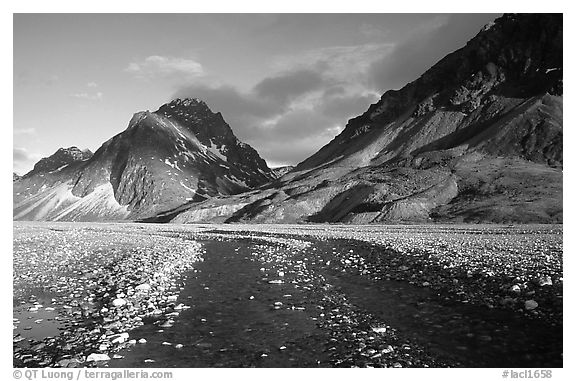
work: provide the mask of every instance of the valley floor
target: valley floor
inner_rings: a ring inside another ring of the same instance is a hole
[[[14,367],[67,367],[90,366],[131,367],[549,367],[563,367],[562,313],[563,305],[562,225],[419,225],[397,226],[305,225],[180,225],[14,222]]]

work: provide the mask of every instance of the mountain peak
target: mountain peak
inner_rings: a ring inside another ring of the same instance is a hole
[[[45,173],[53,171],[75,162],[87,160],[92,157],[93,153],[89,150],[80,150],[77,146],[72,146],[67,148],[59,148],[55,153],[48,157],[43,158],[35,164],[34,169],[25,175],[26,176],[37,173]]]
[[[236,145],[238,140],[232,131],[230,127],[225,121],[220,113],[214,113],[204,101],[197,98],[178,98],[162,106],[154,113],[177,122],[195,134],[199,141],[209,147],[213,143],[219,146],[223,144],[230,145]]]
[[[206,103],[206,102],[198,98],[191,98],[185,97],[187,98],[177,98],[171,101],[166,105],[176,107],[182,107],[196,109],[203,109],[212,112]]]
[[[562,160],[559,150],[532,145],[534,133],[527,127],[522,129],[521,122],[516,126],[523,130],[506,133],[501,129],[487,130],[497,119],[489,120],[488,115],[503,115],[513,107],[514,100],[528,100],[548,94],[553,97],[562,96],[562,14],[506,14],[485,27],[463,47],[447,55],[415,80],[398,90],[389,90],[363,114],[350,120],[343,132],[329,144],[299,165],[299,169],[312,168],[342,156],[342,146],[346,148],[355,161],[364,162],[377,159],[382,162],[427,151],[451,148],[458,146],[484,148],[493,153],[497,150],[510,154],[514,152],[525,158],[546,162],[557,162]],[[390,143],[368,156],[352,155],[356,151],[353,147],[371,140],[365,136],[374,136],[385,132],[390,134]],[[407,126],[422,120],[423,124],[410,128],[406,127],[405,133],[398,133],[399,125]],[[501,141],[509,138],[513,140],[520,136],[520,143],[507,146]],[[488,135],[501,142],[501,146],[488,139]],[[546,139],[538,138],[538,144],[548,144]],[[456,133],[463,126],[467,126],[467,130]],[[548,137],[548,132],[540,131],[543,135]],[[442,134],[450,137],[440,140]]]

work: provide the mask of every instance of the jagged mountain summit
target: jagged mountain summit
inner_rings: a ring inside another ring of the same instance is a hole
[[[447,221],[451,222],[562,223],[563,107],[562,14],[516,14],[503,16],[484,28],[462,48],[446,56],[417,79],[398,90],[388,91],[362,115],[350,120],[342,133],[283,177],[259,190],[222,200],[209,200],[194,205],[175,218],[175,222],[213,221],[218,222],[312,222],[382,223]]]
[[[58,169],[71,164],[75,162],[84,161],[92,157],[93,153],[89,150],[81,150],[74,146],[67,148],[60,148],[51,156],[43,158],[35,164],[34,168],[31,171],[24,175],[25,178],[42,173],[47,173],[58,170]]]
[[[253,148],[237,139],[220,113],[213,113],[203,101],[196,99],[176,99],[153,112],[146,111],[137,113],[132,117],[126,130],[107,141],[93,154],[81,151],[74,147],[60,150],[50,157],[41,160],[34,169],[14,184],[14,220],[135,220],[151,218],[163,213],[170,213],[183,205],[200,201],[213,196],[228,195],[242,192],[272,180],[274,176],[264,161]]]

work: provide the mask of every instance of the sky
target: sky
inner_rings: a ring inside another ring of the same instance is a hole
[[[163,104],[175,98],[191,97],[203,99],[213,111],[221,113],[239,139],[253,146],[271,167],[294,164],[302,161],[333,139],[343,129],[350,118],[360,115],[388,89],[397,89],[414,80],[445,55],[461,47],[499,14],[353,14],[14,14],[13,19],[13,170],[20,174],[27,173],[40,158],[51,155],[60,147],[76,146],[94,151],[107,140],[126,129],[132,114],[142,110],[155,111]]]

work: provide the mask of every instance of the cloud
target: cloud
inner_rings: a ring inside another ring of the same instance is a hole
[[[288,56],[276,57],[274,64],[277,71],[254,85],[250,90],[242,92],[231,86],[218,86],[201,83],[194,83],[183,86],[175,92],[173,98],[199,98],[204,100],[213,111],[220,111],[238,138],[254,146],[265,159],[274,164],[296,164],[314,153],[342,130],[348,119],[364,112],[379,96],[366,83],[366,72],[371,63],[392,49],[388,44],[370,44],[357,46],[338,46],[308,51],[298,56]]]
[[[72,98],[88,101],[99,101],[103,100],[103,96],[104,96],[102,92],[91,93],[85,92],[79,92],[81,93],[76,93],[68,95]]]
[[[398,89],[417,78],[433,65],[450,52],[454,51],[454,47],[461,47],[479,31],[483,25],[494,19],[495,15],[479,14],[458,14],[454,15],[439,15],[426,24],[424,24],[403,42],[395,46],[389,53],[369,65],[367,77],[377,90],[384,91],[391,89]]]
[[[256,85],[253,90],[257,96],[264,98],[271,98],[283,104],[300,96],[320,88],[324,83],[324,78],[318,72],[303,69],[294,71],[282,73],[274,77],[270,77],[266,78]]]
[[[13,160],[16,162],[21,162],[30,160],[30,156],[27,150],[23,148],[13,147]]]
[[[46,78],[45,77],[44,83],[48,86],[52,86],[56,84],[60,79],[61,78],[57,75],[52,75]]]
[[[204,76],[204,70],[201,64],[193,60],[183,58],[153,55],[146,58],[139,62],[133,62],[129,64],[125,70],[138,78],[145,79],[167,78],[170,77],[178,78],[181,80],[189,80]]]
[[[95,82],[89,82],[85,85],[89,88],[97,88],[99,85]]]
[[[362,23],[359,27],[359,32],[366,37],[381,40],[382,40],[390,35],[387,29],[372,24],[366,23]]]
[[[23,129],[17,129],[13,130],[13,134],[16,135],[35,135],[36,133],[36,132],[35,128],[25,128]]]
[[[285,56],[279,56],[273,61],[273,65],[277,70],[302,69],[307,69],[319,72],[325,77],[330,78],[332,83],[336,82],[346,84],[348,88],[352,88],[364,87],[367,85],[365,81],[367,71],[373,63],[381,59],[390,53],[394,49],[394,44],[388,43],[380,44],[365,44],[349,46],[336,46],[310,50],[301,53],[297,55]]]
[[[40,158],[41,160],[41,155],[30,153],[27,149],[20,147],[13,147],[13,168],[14,172],[21,174],[27,173]]]

